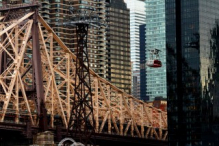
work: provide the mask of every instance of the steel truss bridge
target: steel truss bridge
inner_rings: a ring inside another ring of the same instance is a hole
[[[25,134],[30,136],[32,131],[36,131],[39,126],[39,119],[37,115],[38,107],[36,96],[36,91],[32,90],[35,74],[38,74],[34,71],[33,52],[34,52],[33,45],[34,41],[32,35],[34,19],[37,18],[39,40],[38,40],[40,52],[38,62],[41,62],[42,70],[44,99],[47,112],[49,130],[54,131],[57,129],[56,123],[59,116],[62,127],[59,134],[63,133],[68,126],[68,122],[70,117],[71,107],[73,102],[75,79],[75,65],[76,57],[62,41],[40,15],[35,18],[33,17],[35,12],[29,12],[21,17],[16,18],[10,21],[1,21],[5,18],[1,16],[0,29],[0,47],[1,61],[0,88],[0,129],[19,130],[26,130]],[[91,123],[95,128],[95,133],[104,139],[104,136],[112,139],[130,137],[130,139],[145,140],[153,139],[157,141],[167,141],[167,113],[149,105],[143,101],[139,100],[119,89],[104,79],[98,76],[94,71],[90,69],[92,93],[92,104],[95,123]],[[60,46],[55,49],[54,44]],[[26,121],[30,121],[28,125]]]

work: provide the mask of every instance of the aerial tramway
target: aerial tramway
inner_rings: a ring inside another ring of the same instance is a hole
[[[152,50],[150,50],[150,58],[146,63],[147,66],[153,68],[157,68],[162,67],[162,63],[159,59],[159,54],[160,50],[156,49]]]

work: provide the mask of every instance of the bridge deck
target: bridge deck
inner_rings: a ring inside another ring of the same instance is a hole
[[[112,146],[124,145],[143,146],[166,146],[168,145],[167,141],[161,141],[154,139],[148,139],[135,137],[127,136],[123,136],[114,134],[100,133],[95,133],[95,135],[92,135],[91,139],[95,139],[97,145]],[[31,138],[27,138],[27,125],[22,124],[6,123],[1,123],[0,126],[0,143],[5,145],[9,142],[11,145],[11,140],[10,142],[9,138],[14,140],[13,145],[17,144],[17,145],[21,144],[25,145],[29,145],[32,144],[32,135]],[[60,131],[59,135],[61,135],[61,139],[65,137],[66,137],[66,130],[63,126]],[[34,133],[37,134],[38,130],[39,130],[38,127],[33,127],[31,128],[32,132],[30,133]],[[57,138],[57,134],[55,134],[54,137],[55,139],[55,143],[57,143],[61,140]],[[51,128],[48,130],[51,131],[55,133],[57,133],[57,129]],[[74,139],[77,141],[77,138]]]

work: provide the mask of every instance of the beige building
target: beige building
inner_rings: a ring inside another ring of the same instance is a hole
[[[121,89],[122,89],[128,93],[132,92],[131,91],[131,69],[130,48],[130,27],[129,22],[130,24],[129,10],[127,6],[123,0],[109,0],[110,6],[107,11],[107,21],[109,25],[107,31],[107,45],[106,45],[108,64],[107,75],[107,79],[112,83]]]

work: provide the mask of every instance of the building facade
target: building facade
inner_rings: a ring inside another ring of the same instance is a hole
[[[77,9],[92,8],[99,17],[99,22],[107,24],[107,27],[101,27],[99,28],[90,26],[88,34],[88,50],[90,65],[91,69],[92,69],[100,76],[111,82],[111,83],[124,90],[128,93],[130,93],[131,82],[130,61],[130,43],[129,32],[129,15],[129,11],[126,6],[123,0],[116,0],[118,1],[110,0],[75,0],[71,1],[67,0],[42,0],[42,4],[41,13],[43,17],[67,46],[74,52],[76,45],[76,32],[75,28],[58,25],[59,24],[66,21],[70,15],[69,14],[69,9],[70,5]],[[123,26],[119,25],[123,22]]]
[[[146,30],[146,25],[144,24],[142,25],[140,25],[139,30],[140,47],[140,80],[141,78],[140,83],[140,99],[144,101],[148,101],[149,99],[148,95],[147,97],[146,94],[146,65],[145,67],[146,61],[146,32],[145,28]]]
[[[138,71],[133,71],[132,74],[132,91],[131,92],[134,97],[140,99],[140,70]]]
[[[155,59],[156,58],[151,58],[150,51],[156,49],[160,50],[159,57],[159,59],[162,63],[162,67],[158,68],[154,68],[146,66],[146,93],[148,97],[149,95],[149,100],[153,101],[155,97],[160,96],[164,98],[168,97],[167,96],[166,75],[166,46],[165,25],[165,0],[145,0],[146,14],[146,61]]]
[[[143,24],[145,24],[145,5],[144,0],[123,0],[126,2],[127,6],[130,10],[130,44],[131,60],[133,64],[132,67],[132,95],[137,98],[140,98],[140,58],[140,51],[139,26]],[[137,78],[137,81],[134,81],[134,79],[136,80]]]
[[[76,0],[72,1],[66,0],[41,0],[42,7],[41,8],[40,12],[43,17],[65,44],[68,48],[69,47],[73,53],[77,46],[76,42],[76,31],[75,27],[69,27],[62,25],[60,25],[64,22],[68,21],[68,19],[71,15],[69,11],[70,6],[74,7],[74,10],[81,9],[88,9],[92,8],[99,17],[99,21],[104,23],[105,22],[106,14],[106,2],[102,0],[95,1],[93,0]],[[107,61],[106,58],[106,48],[105,44],[106,44],[105,40],[106,40],[105,28],[103,27],[99,28],[91,26],[89,28],[87,44],[89,57],[90,67],[97,73],[102,77],[106,78]],[[54,49],[59,49],[56,44],[54,44]]]
[[[219,72],[219,21],[219,9],[218,11],[219,4],[218,0],[207,1],[203,0],[166,0],[166,34],[167,42],[166,40],[167,54],[167,80],[168,122],[168,136],[169,146],[215,146],[219,144],[219,91],[218,93],[219,80],[218,76]]]
[[[130,24],[129,10],[123,0],[109,0],[109,6],[107,12],[107,23],[108,21],[107,35],[106,39],[107,41],[106,45],[108,66],[107,73],[107,77],[106,77],[111,83],[115,85],[119,88],[122,89],[128,93],[130,93],[131,89],[131,70],[130,49],[130,27],[129,22]]]

